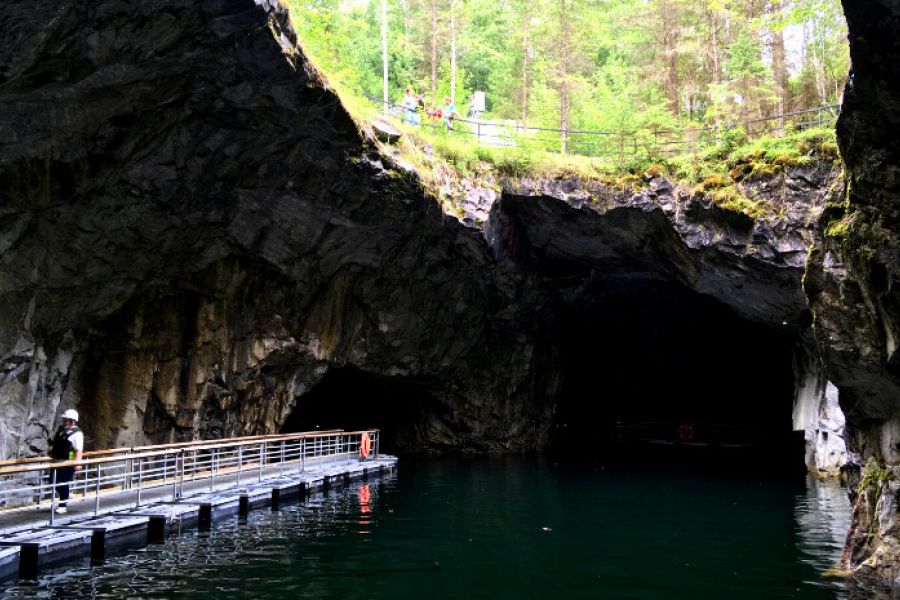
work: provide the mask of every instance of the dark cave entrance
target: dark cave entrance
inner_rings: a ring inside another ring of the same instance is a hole
[[[377,376],[352,367],[331,368],[312,389],[298,399],[295,408],[282,425],[281,432],[288,433],[338,428],[346,430],[377,428],[381,430],[381,452],[396,453],[400,446],[407,447],[402,442],[402,438],[410,433],[421,412],[427,405],[427,396],[420,386],[403,378]]]
[[[675,284],[653,279],[610,279],[594,283],[561,313],[561,339],[563,376],[550,449],[565,456],[587,458],[599,463],[659,460],[681,464],[703,464],[721,459],[731,466],[742,464],[783,471],[803,469],[803,433],[791,431],[794,387],[793,358],[796,330],[786,325],[783,331],[746,321],[717,301]]]

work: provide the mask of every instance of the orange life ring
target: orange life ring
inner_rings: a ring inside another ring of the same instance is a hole
[[[367,432],[363,432],[362,434],[359,448],[359,452],[362,459],[368,458],[371,448],[371,441],[369,436]]]

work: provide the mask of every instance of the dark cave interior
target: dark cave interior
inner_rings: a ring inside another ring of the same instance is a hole
[[[340,428],[348,431],[375,428],[380,429],[381,441],[380,452],[397,453],[398,436],[408,433],[419,415],[428,408],[427,396],[420,386],[401,377],[379,377],[352,367],[331,368],[316,385],[299,399],[297,404],[282,426],[281,433],[289,433]]]
[[[717,301],[675,284],[654,278],[603,278],[587,284],[560,313],[563,385],[558,401],[551,446],[554,451],[572,456],[593,456],[600,447],[605,461],[657,458],[682,462],[746,459],[748,463],[784,464],[785,468],[803,468],[803,435],[792,430],[794,330],[778,331],[743,319]]]
[[[601,455],[604,463],[652,459],[699,466],[720,459],[732,465],[765,466],[783,471],[803,469],[803,433],[791,430],[794,383],[792,360],[797,330],[787,326],[781,331],[745,320],[717,301],[670,282],[654,278],[607,277],[591,280],[561,303],[555,327],[564,371],[548,450],[574,460]],[[282,433],[337,428],[350,430],[376,427],[382,430],[382,451],[391,453],[416,447],[415,427],[436,407],[427,394],[427,384],[401,377],[381,377],[350,367],[332,368],[313,389],[302,396],[282,427]]]

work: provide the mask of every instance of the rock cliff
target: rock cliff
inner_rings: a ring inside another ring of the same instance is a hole
[[[900,223],[900,6],[887,0],[846,1],[853,66],[838,131],[847,176],[821,156],[777,176],[742,183],[744,194],[767,202],[768,217],[754,220],[655,176],[633,191],[576,179],[509,179],[487,187],[470,186],[462,219],[446,215],[416,175],[355,125],[325,81],[305,60],[287,14],[275,0],[45,0],[7,0],[0,13],[0,458],[42,452],[45,434],[62,408],[77,406],[94,447],[196,437],[267,432],[340,413],[359,426],[390,414],[391,437],[398,448],[498,451],[543,447],[561,423],[561,398],[581,398],[613,368],[585,352],[609,358],[603,335],[617,316],[592,317],[652,292],[671,305],[690,303],[720,312],[727,327],[751,324],[759,345],[745,359],[763,355],[769,342],[776,357],[752,379],[766,380],[779,361],[787,364],[790,390],[765,410],[782,411],[807,435],[809,468],[831,471],[843,462],[843,422],[834,405],[844,406],[852,449],[867,463],[844,561],[861,577],[890,580],[900,561],[900,441],[900,316],[898,234]],[[642,318],[654,316],[649,304],[634,310]],[[572,359],[593,378],[572,373]],[[710,377],[701,365],[693,378]]]
[[[769,217],[752,220],[655,176],[635,191],[579,180],[516,179],[476,190],[478,219],[448,217],[417,177],[356,126],[324,79],[305,61],[287,14],[277,2],[239,0],[213,2],[112,0],[89,2],[4,3],[0,50],[0,406],[0,456],[38,453],[55,413],[74,404],[83,414],[83,427],[95,447],[211,436],[273,432],[330,402],[359,422],[390,413],[396,446],[417,449],[522,450],[547,444],[568,374],[561,360],[569,343],[559,327],[562,311],[590,311],[600,297],[632,281],[667,285],[689,298],[703,298],[780,339],[793,357],[794,389],[783,408],[799,428],[818,428],[828,380],[812,340],[809,312],[800,281],[825,203],[835,204],[839,169],[827,158],[743,185],[744,193],[769,203]],[[354,397],[322,393],[330,385]],[[359,385],[340,388],[343,376]]]
[[[845,564],[861,578],[897,584],[897,568],[900,564],[900,521],[896,510],[900,486],[895,479],[900,473],[900,417],[900,357],[896,351],[900,324],[900,239],[900,212],[897,201],[900,196],[900,140],[900,5],[886,0],[844,1],[848,24],[852,66],[838,128],[838,137],[846,169],[846,188],[841,203],[828,208],[822,221],[826,235],[811,257],[806,289],[815,317],[815,331],[831,378],[840,390],[840,402],[847,413],[850,444],[868,466],[863,471],[863,484],[854,509],[854,519],[844,556]]]

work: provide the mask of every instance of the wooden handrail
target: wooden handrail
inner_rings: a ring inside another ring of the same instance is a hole
[[[211,442],[224,442],[238,440],[248,440],[278,437],[286,435],[311,435],[321,433],[325,434],[341,432],[343,429],[328,429],[305,432],[299,432],[295,434],[269,434],[254,436],[223,438],[216,440],[194,440],[186,442],[178,442],[166,444],[125,447],[87,451],[82,454],[84,459],[146,450],[181,447],[187,447],[200,444],[207,444]],[[35,463],[50,462],[50,457],[44,456],[42,457],[32,457],[16,459],[11,459],[0,461],[0,468]]]
[[[352,435],[360,435],[365,432],[371,435],[378,431],[377,429],[350,431],[336,429],[288,434],[276,434],[231,438],[219,440],[200,440],[178,444],[168,444],[153,446],[145,446],[132,449],[124,449],[116,455],[109,456],[109,452],[116,449],[94,452],[91,457],[86,457],[79,461],[65,461],[53,462],[48,458],[25,459],[17,465],[0,468],[0,476],[10,475],[44,470],[50,468],[60,468],[72,466],[91,466],[133,459],[170,456],[186,450],[210,450],[244,443],[289,441],[294,440],[327,437],[339,434]],[[105,452],[107,456],[96,456]]]

